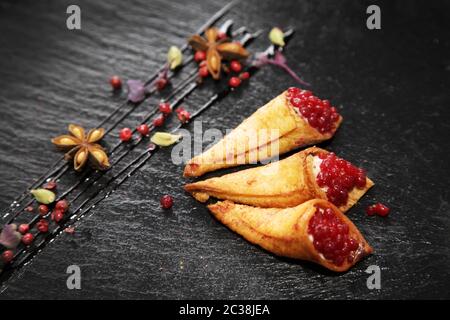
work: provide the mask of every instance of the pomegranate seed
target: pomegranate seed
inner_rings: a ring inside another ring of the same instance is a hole
[[[62,212],[66,212],[69,206],[67,201],[64,198],[63,200],[59,200],[56,204],[55,206],[55,210],[62,211]]]
[[[160,103],[159,107],[159,111],[163,113],[164,114],[170,114],[172,110],[170,104],[168,103]]]
[[[196,51],[194,55],[194,59],[196,62],[200,62],[205,60],[206,58],[206,52],[204,51]]]
[[[359,243],[351,237],[349,226],[335,214],[331,208],[316,207],[316,211],[309,221],[308,228],[308,233],[312,235],[314,248],[328,260],[337,266],[341,266],[346,261],[352,264],[353,260],[352,252],[358,249]]]
[[[43,186],[43,188],[50,190],[51,190],[55,189],[57,185],[55,181],[50,181],[46,183]]]
[[[288,89],[286,95],[293,107],[299,108],[301,115],[307,120],[309,124],[323,134],[334,131],[336,121],[341,117],[336,112],[336,108],[332,107],[328,100],[322,100],[315,96],[309,91],[299,90],[301,89],[292,87]]]
[[[126,142],[131,140],[133,134],[131,129],[129,128],[124,128],[120,130],[119,137],[121,141]]]
[[[29,212],[33,212],[34,210],[35,209],[31,206],[27,206],[25,209],[25,211]]]
[[[328,200],[337,206],[346,205],[348,198],[348,194],[354,187],[361,189],[365,187],[366,181],[366,177],[364,171],[351,164],[351,163],[343,159],[339,158],[333,153],[321,154],[317,156],[322,160],[320,167],[320,171],[316,179],[317,183],[321,188],[328,187],[327,194]],[[364,184],[359,180],[363,178]]]
[[[18,227],[18,231],[22,234],[25,234],[29,232],[30,229],[28,224],[22,224]]]
[[[61,211],[57,210],[53,212],[53,220],[58,223],[59,222],[64,218],[64,213]]]
[[[241,83],[241,79],[237,77],[231,77],[229,81],[229,86],[233,88],[234,88],[238,87]]]
[[[159,127],[163,125],[164,123],[164,116],[162,115],[160,115],[153,120],[153,124],[155,127]]]
[[[233,60],[232,62],[231,60],[230,67],[233,72],[239,73],[242,69],[242,66],[240,62],[236,60]]]
[[[112,85],[113,90],[119,90],[122,86],[122,82],[119,76],[115,75],[111,77],[110,81],[111,87]]]
[[[29,245],[33,242],[34,238],[33,234],[29,233],[25,233],[27,234],[23,235],[22,239],[22,243],[26,244],[24,245]]]
[[[366,210],[369,215],[373,215],[376,214],[380,216],[384,217],[388,215],[390,211],[390,208],[380,203],[377,203],[367,208]],[[372,214],[369,214],[369,210],[370,212]]]
[[[47,220],[43,219],[41,219],[36,225],[38,231],[44,233],[48,232],[48,230],[49,224]]]
[[[38,210],[40,214],[40,215],[44,215],[48,213],[49,211],[49,209],[47,205],[41,204],[40,206],[39,204]]]
[[[208,67],[202,67],[200,68],[199,69],[199,73],[198,73],[201,78],[203,78],[208,77],[209,73],[208,69],[206,68]]]
[[[163,209],[170,209],[173,205],[173,198],[169,195],[165,195],[161,197],[160,202]]]
[[[250,78],[250,73],[248,72],[244,72],[240,74],[240,79],[242,80],[246,80]]]
[[[137,127],[137,131],[142,135],[144,136],[148,135],[148,134],[150,130],[148,125],[146,124],[142,124]]]
[[[14,254],[12,250],[7,250],[2,253],[2,259],[4,262],[5,263],[9,263],[14,258]]]

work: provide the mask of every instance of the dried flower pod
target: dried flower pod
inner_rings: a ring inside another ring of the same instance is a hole
[[[41,188],[39,189],[35,189],[30,191],[36,200],[38,202],[42,204],[49,204],[53,202],[54,202],[55,198],[56,197],[54,192],[51,191],[46,189]]]
[[[95,168],[102,169],[106,169],[110,167],[110,165],[108,157],[106,153],[100,145],[92,145],[94,146],[89,146],[89,154],[90,158],[89,158]]]
[[[159,146],[169,146],[177,142],[182,136],[180,135],[176,135],[164,132],[157,132],[151,137],[151,142]]]
[[[227,43],[222,43],[217,46],[217,49],[225,60],[239,60],[247,58],[250,54],[240,43],[236,42],[225,42]]]
[[[88,143],[94,143],[99,141],[104,137],[105,131],[103,128],[97,128],[89,131],[88,135],[86,140],[87,140]]]

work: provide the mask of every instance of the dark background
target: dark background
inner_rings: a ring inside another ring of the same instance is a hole
[[[374,2],[358,1],[252,1],[240,2],[228,16],[236,20],[236,27],[244,24],[252,30],[263,29],[266,34],[272,26],[294,26],[297,31],[286,53],[291,66],[312,84],[312,90],[340,107],[345,120],[337,135],[326,147],[367,170],[376,185],[348,214],[375,249],[375,253],[343,275],[333,275],[309,264],[277,258],[249,244],[213,219],[204,206],[183,192],[182,166],[172,165],[169,149],[161,151],[119,190],[78,223],[75,234],[62,234],[3,287],[1,298],[271,298],[275,299],[332,298],[404,299],[409,298],[450,298],[450,277],[448,164],[449,157],[450,7],[445,1],[378,1],[382,11],[382,30],[370,31],[366,28],[366,7]],[[183,44],[186,38],[223,5],[222,1],[146,1],[21,1],[5,0],[0,3],[0,207],[6,212],[12,200],[21,192],[60,155],[49,142],[50,138],[65,132],[68,123],[74,122],[90,128],[106,116],[124,98],[112,94],[107,80],[114,73],[126,78],[145,79],[164,61],[168,46]],[[284,72],[268,66],[260,72],[241,90],[215,105],[203,115],[204,127],[233,128],[258,107],[294,83]],[[82,12],[82,31],[69,31],[66,27],[66,9],[69,4],[79,4]],[[382,290],[369,291],[366,286],[366,267],[376,264],[382,268]],[[72,264],[80,265],[82,272],[82,290],[67,290],[65,269]],[[376,200],[390,205],[392,213],[388,218],[368,217],[363,209]],[[193,111],[214,91],[209,83],[194,94],[185,105]],[[158,101],[154,98],[146,102],[124,124],[133,127],[141,116]],[[172,212],[163,212],[159,206],[159,197],[166,193],[173,195],[176,201]],[[252,52],[265,48],[269,43],[265,34],[249,47]],[[77,176],[71,173],[66,181],[76,181]]]

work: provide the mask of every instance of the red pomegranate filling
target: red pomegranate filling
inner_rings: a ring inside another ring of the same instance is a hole
[[[323,255],[325,259],[332,261],[337,266],[341,266],[346,260],[351,264],[354,260],[360,243],[349,235],[349,227],[347,224],[334,214],[333,209],[327,208],[317,207],[316,212],[309,221],[308,232],[312,237],[313,244],[316,250]]]
[[[366,185],[366,174],[364,170],[353,165],[349,162],[336,156],[333,152],[326,154],[320,154],[319,157],[322,161],[320,165],[320,171],[317,175],[316,181],[321,188],[325,188],[328,200],[337,206],[346,205],[348,198],[348,193],[354,188],[363,189]]]
[[[321,133],[325,133],[333,131],[335,129],[335,125],[340,116],[335,107],[332,106],[328,100],[322,100],[315,96],[309,91],[293,87],[292,87],[287,90],[287,97],[291,105],[297,109],[303,117],[307,120],[309,124]]]

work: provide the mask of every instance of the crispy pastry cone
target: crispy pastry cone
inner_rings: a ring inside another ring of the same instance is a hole
[[[314,172],[314,156],[329,152],[316,147],[311,147],[280,161],[271,163],[260,167],[252,168],[186,185],[185,190],[189,192],[200,202],[206,202],[210,196],[220,199],[230,200],[239,203],[262,207],[272,207],[281,208],[292,207],[314,198],[327,200],[327,195],[317,184]],[[370,179],[366,177],[366,185],[363,189],[354,188],[349,192],[347,203],[338,208],[344,213],[355,204],[374,184]]]
[[[286,96],[286,90],[255,112],[221,140],[205,152],[191,159],[187,164],[184,170],[184,177],[196,177],[208,172],[224,168],[261,161],[287,152],[301,146],[312,145],[330,139],[334,134],[342,121],[342,116],[337,120],[331,132],[321,133],[310,125],[305,119],[296,112]]]
[[[282,209],[276,208],[260,208],[236,204],[230,201],[219,202],[208,206],[209,209],[216,218],[230,229],[244,237],[248,241],[261,247],[279,256],[310,261],[321,265],[333,271],[340,272],[346,271],[365,256],[372,253],[373,249],[367,242],[353,223],[333,205],[327,201],[319,199],[313,199],[295,207]],[[348,235],[355,244],[351,252],[348,245],[337,244],[337,237],[328,238],[322,242],[332,242],[336,253],[332,260],[330,255],[325,253],[330,259],[325,258],[324,253],[317,250],[321,248],[314,240],[310,226],[310,219],[315,215],[318,208],[331,208],[332,212],[342,223],[347,225]],[[336,255],[341,255],[340,262],[336,262]]]

